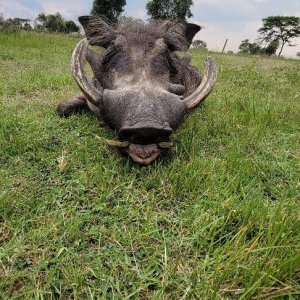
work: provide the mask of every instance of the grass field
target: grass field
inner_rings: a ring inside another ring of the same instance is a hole
[[[98,125],[96,118],[90,115],[78,115],[60,120],[55,111],[57,103],[78,94],[78,89],[70,74],[70,55],[78,39],[61,35],[11,34],[0,34],[0,299],[299,299],[300,295],[300,83],[300,60],[289,60],[214,54],[219,67],[218,82],[213,92],[202,106],[191,114],[173,137],[176,147],[162,159],[149,167],[140,167],[95,139],[94,134],[107,138],[115,138],[115,133]],[[193,51],[193,64],[202,69],[206,54]]]

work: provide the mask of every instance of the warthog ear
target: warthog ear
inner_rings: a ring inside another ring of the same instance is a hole
[[[115,32],[113,26],[108,23],[104,18],[102,18],[95,16],[82,16],[78,19],[79,21],[83,27],[87,38],[91,46],[92,45],[97,45],[102,47],[107,48],[115,38],[116,37]]]
[[[189,47],[190,46],[194,37],[201,29],[201,27],[199,25],[191,23],[187,23],[186,26],[186,37],[189,43]]]
[[[165,21],[162,25],[162,29],[165,31],[164,38],[165,41],[171,51],[184,51],[188,50],[196,33],[200,31],[201,29],[202,28],[198,25],[189,23],[176,23],[169,21]]]

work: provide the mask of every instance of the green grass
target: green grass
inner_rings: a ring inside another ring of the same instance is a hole
[[[300,123],[300,61],[214,54],[219,67],[218,83],[204,104],[190,115],[173,137],[176,146],[168,155],[149,167],[140,167],[95,139],[94,134],[114,139],[115,133],[98,125],[96,118],[90,115],[78,115],[60,120],[55,111],[57,103],[78,94],[78,89],[70,74],[70,56],[77,38],[57,35],[39,35],[31,33],[11,34],[0,34],[0,299],[281,299],[298,299],[300,292]],[[206,54],[193,51],[193,63],[202,70]]]

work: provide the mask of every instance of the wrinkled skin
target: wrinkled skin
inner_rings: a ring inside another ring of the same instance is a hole
[[[121,152],[127,154],[136,162],[142,165],[148,165],[167,149],[160,147],[160,143],[169,141],[171,133],[179,126],[188,110],[186,104],[182,99],[187,97],[195,91],[201,81],[200,75],[196,69],[189,65],[189,60],[185,58],[179,58],[174,51],[184,51],[188,49],[194,36],[200,29],[198,25],[173,23],[168,21],[151,24],[145,24],[139,21],[134,21],[112,26],[104,20],[97,17],[86,16],[78,18],[85,31],[89,44],[103,47],[105,50],[101,56],[88,48],[86,58],[94,72],[93,85],[101,93],[101,99],[97,102],[93,99],[82,89],[83,95],[58,105],[58,113],[62,116],[67,116],[78,111],[89,109],[107,124],[119,133],[118,140],[127,141],[126,147],[120,147]]]

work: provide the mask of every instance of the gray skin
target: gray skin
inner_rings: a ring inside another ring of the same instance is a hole
[[[158,21],[154,23],[146,24],[140,21],[127,22],[116,25],[112,25],[102,18],[89,16],[78,18],[83,27],[89,44],[99,46],[105,49],[101,55],[89,49],[86,53],[86,59],[90,65],[94,74],[92,84],[102,96],[96,101],[82,89],[83,95],[59,104],[57,110],[60,116],[68,116],[81,110],[90,110],[100,119],[113,129],[117,130],[119,141],[126,141],[125,146],[119,148],[121,152],[127,154],[136,162],[142,165],[147,165],[154,161],[168,147],[163,147],[169,140],[171,134],[181,123],[189,108],[183,100],[195,92],[201,81],[200,75],[196,68],[189,65],[189,58],[179,58],[175,51],[187,51],[195,34],[201,29],[199,25],[175,23],[168,21]]]

